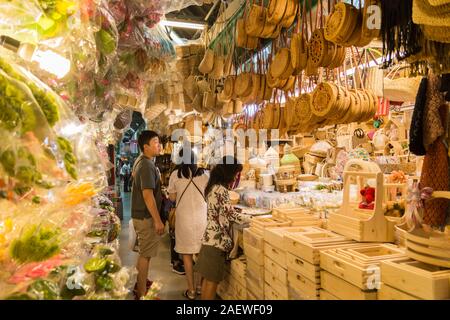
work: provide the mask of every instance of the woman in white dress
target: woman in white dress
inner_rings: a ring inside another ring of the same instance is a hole
[[[196,296],[196,292],[194,283],[193,260],[193,255],[199,253],[202,242],[202,238],[206,228],[207,220],[207,207],[204,196],[204,191],[208,181],[209,177],[204,169],[198,168],[195,154],[191,150],[191,156],[183,157],[183,148],[179,154],[183,160],[179,166],[173,171],[170,177],[168,190],[171,201],[176,201],[175,226],[175,251],[182,255],[187,280],[188,288],[183,295],[187,298],[193,300]]]

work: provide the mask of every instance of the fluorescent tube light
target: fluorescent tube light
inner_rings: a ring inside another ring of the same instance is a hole
[[[188,22],[179,21],[169,20],[161,20],[159,23],[160,25],[187,29],[203,30],[205,28],[205,24],[200,23]]]

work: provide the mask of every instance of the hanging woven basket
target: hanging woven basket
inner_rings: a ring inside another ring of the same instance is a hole
[[[213,69],[214,65],[214,51],[210,49],[207,49],[205,53],[204,57],[200,63],[198,69],[202,74],[206,74],[210,73]]]
[[[250,36],[255,37],[259,37],[263,31],[264,27],[265,19],[265,8],[261,6],[254,4],[253,4],[249,11],[248,15],[247,15],[245,24],[246,30],[247,35]]]
[[[270,0],[268,10],[267,22],[274,24],[279,24],[283,18],[288,4],[288,0]]]

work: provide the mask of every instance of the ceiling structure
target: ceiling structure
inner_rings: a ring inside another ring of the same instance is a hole
[[[181,10],[172,12],[166,14],[166,19],[181,21],[185,22],[202,23],[212,26],[217,17],[220,5],[215,3],[222,1],[220,0],[216,0],[211,4],[204,4],[201,6],[197,6],[193,5],[185,8]],[[178,27],[165,27],[168,28],[173,28],[173,30],[180,38],[189,40],[193,40],[198,39],[201,35],[202,31],[200,30],[177,28]]]

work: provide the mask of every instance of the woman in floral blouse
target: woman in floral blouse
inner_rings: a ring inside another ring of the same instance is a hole
[[[223,280],[225,269],[225,263],[227,254],[233,247],[233,242],[231,234],[232,222],[243,224],[249,222],[249,218],[237,212],[231,204],[228,190],[231,189],[234,182],[242,170],[242,165],[238,163],[234,157],[227,156],[222,159],[222,163],[217,165],[212,169],[208,183],[205,190],[205,194],[207,201],[207,225],[195,270],[203,276],[201,300],[210,300],[215,298],[217,287],[219,283]]]

